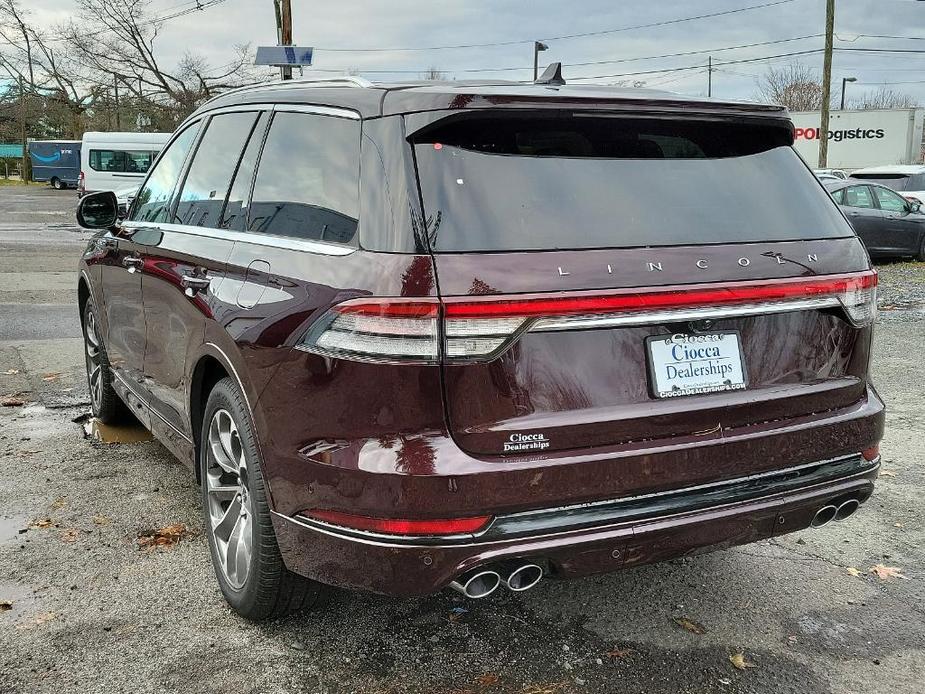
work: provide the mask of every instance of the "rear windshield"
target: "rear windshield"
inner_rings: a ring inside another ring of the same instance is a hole
[[[879,173],[875,174],[855,174],[851,177],[882,185],[897,191],[910,191],[925,190],[925,174],[888,174]]]
[[[476,118],[433,128],[413,139],[431,247],[436,251],[540,250],[673,245],[841,237],[852,233],[837,208],[789,144],[790,135],[786,128],[697,121],[637,120],[571,114],[549,118]]]

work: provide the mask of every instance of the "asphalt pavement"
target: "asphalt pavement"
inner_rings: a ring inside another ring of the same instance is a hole
[[[850,520],[760,543],[603,576],[565,582],[545,581],[524,595],[500,591],[484,601],[466,601],[451,591],[410,601],[338,591],[316,611],[257,626],[240,619],[227,608],[217,589],[202,531],[198,490],[192,476],[159,443],[107,444],[85,438],[81,423],[88,409],[76,308],[76,261],[89,234],[73,226],[74,194],[42,188],[0,186],[0,395],[25,404],[0,408],[0,694],[83,692],[221,692],[225,693],[382,692],[559,694],[568,692],[675,693],[867,693],[914,694],[925,691],[925,428],[920,355],[925,344],[925,264],[895,263],[881,266],[880,314],[872,377],[888,405],[883,472],[874,497]],[[180,537],[152,547],[154,531],[171,526]]]

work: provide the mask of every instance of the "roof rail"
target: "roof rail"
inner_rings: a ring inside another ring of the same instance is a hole
[[[358,87],[367,88],[375,86],[372,82],[362,77],[348,75],[340,77],[311,77],[294,79],[289,81],[303,83],[314,83],[321,84],[325,83],[336,84],[349,84]]]

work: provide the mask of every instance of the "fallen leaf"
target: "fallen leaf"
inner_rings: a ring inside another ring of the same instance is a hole
[[[66,505],[67,501],[67,497],[59,497],[51,504],[51,508],[55,510],[60,510]]]
[[[862,572],[857,569],[852,567],[847,567],[846,570],[848,574],[854,577],[858,577],[862,575],[861,573]]]
[[[908,577],[903,575],[901,567],[892,567],[881,564],[877,564],[869,569],[869,572],[877,575],[882,580],[886,580],[890,578],[898,578],[906,580],[909,580]]]
[[[79,538],[79,530],[74,528],[70,528],[63,531],[59,534],[60,539],[65,542],[70,543],[76,542]]]
[[[567,681],[561,681],[563,682],[527,685],[522,689],[523,694],[558,694],[564,690],[568,686],[569,682]]]
[[[746,660],[745,654],[740,652],[729,656],[730,661],[734,667],[740,670],[744,670],[748,668],[753,668],[758,667],[753,663]]]
[[[21,398],[14,396],[5,396],[0,399],[0,406],[7,407],[17,407],[25,405],[26,401]]]
[[[880,473],[881,476],[890,477],[896,477],[896,473],[894,471],[890,470],[881,470]]]
[[[45,529],[53,527],[58,527],[58,524],[53,521],[49,518],[43,518],[41,519],[37,519],[31,522],[29,526],[30,529]]]
[[[904,528],[904,524],[900,522],[897,522],[892,525],[897,528]]]
[[[481,675],[476,678],[476,683],[481,687],[492,687],[496,685],[500,682],[500,677],[495,673],[490,672]]]
[[[612,650],[607,652],[606,655],[612,658],[616,658],[621,659],[630,655],[635,652],[631,649],[627,648],[625,649],[615,646]]]
[[[6,371],[3,373],[6,375],[15,375],[20,373],[20,370],[16,369],[10,369]]]
[[[12,602],[8,601],[0,601],[0,612],[3,612],[12,610]]]
[[[62,374],[58,372],[53,372],[51,373],[47,373],[42,375],[42,380],[46,382],[52,382],[57,381]]]
[[[705,627],[698,623],[685,617],[676,617],[672,620],[678,625],[690,632],[698,635],[702,635],[706,633]]]
[[[111,518],[104,515],[95,515],[92,519],[94,523],[99,526],[103,526],[107,525],[111,522]]]
[[[188,532],[184,523],[176,523],[162,528],[146,532],[139,535],[137,541],[140,548],[152,549],[159,546],[167,547],[176,545],[182,538],[187,536]]]
[[[57,615],[53,612],[45,612],[37,615],[32,619],[26,622],[17,625],[17,629],[29,629],[43,624],[54,619]]]

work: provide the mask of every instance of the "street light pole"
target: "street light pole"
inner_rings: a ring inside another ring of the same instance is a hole
[[[538,78],[538,54],[539,52],[548,50],[548,46],[544,43],[539,41],[534,41],[534,55],[533,78],[534,83]]]
[[[822,94],[818,162],[818,168],[826,168],[827,164],[829,120],[830,120],[831,78],[834,26],[835,18],[835,0],[826,0],[825,46],[823,60]]]
[[[851,81],[852,83],[857,81],[857,77],[842,78],[841,100],[840,103],[840,110],[845,110],[845,100],[846,84]]]

